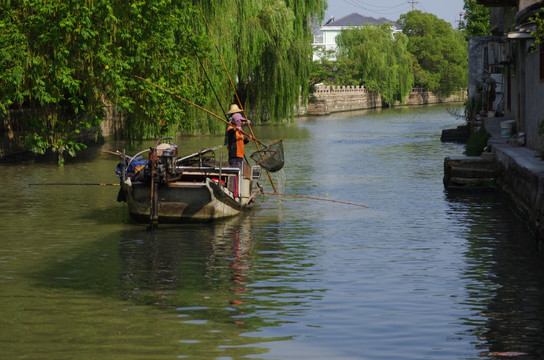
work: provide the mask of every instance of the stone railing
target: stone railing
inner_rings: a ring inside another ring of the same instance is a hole
[[[345,86],[323,85],[316,85],[314,94],[320,94],[353,93],[360,93],[365,94],[371,92],[363,86]]]

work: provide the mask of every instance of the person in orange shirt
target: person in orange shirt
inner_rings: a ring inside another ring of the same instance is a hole
[[[241,132],[243,123],[249,123],[249,120],[245,119],[241,114],[242,110],[235,104],[232,104],[227,114],[232,115],[230,119],[230,124],[227,129],[227,142],[229,154],[229,166],[242,169],[243,160],[244,156],[245,144],[252,140],[251,136],[247,137]]]

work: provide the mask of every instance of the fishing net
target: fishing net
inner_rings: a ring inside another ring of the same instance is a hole
[[[257,151],[249,156],[259,165],[270,172],[274,172],[278,171],[284,167],[284,162],[283,139],[279,139],[268,146]]]

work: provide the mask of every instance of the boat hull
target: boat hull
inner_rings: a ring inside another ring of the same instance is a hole
[[[254,200],[255,193],[251,195],[251,183],[250,179],[244,179],[242,188],[246,188],[241,197],[236,197],[227,187],[221,186],[207,177],[204,182],[199,183],[181,182],[175,182],[159,184],[158,189],[158,223],[172,223],[185,222],[190,220],[201,221],[206,221],[238,215],[243,210],[251,206]],[[150,221],[151,189],[150,184],[142,183],[123,183],[121,190],[128,205],[129,213],[134,220],[141,222]]]

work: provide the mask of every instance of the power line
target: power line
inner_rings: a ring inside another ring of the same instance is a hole
[[[354,6],[367,7],[376,9],[377,8],[385,9],[389,9],[401,6],[405,4],[402,2],[395,5],[379,5],[375,3],[368,3],[364,1],[360,0],[350,0],[350,1]]]
[[[423,1],[419,1],[419,7],[421,8],[422,12],[427,13],[429,13],[425,7],[423,3]]]
[[[406,8],[407,12],[407,2],[398,3],[395,5],[389,5],[387,6],[383,5],[369,4],[364,2],[360,0],[341,0],[345,3],[359,9],[365,10],[365,11],[382,15],[387,15],[396,14],[403,11],[398,8]]]

